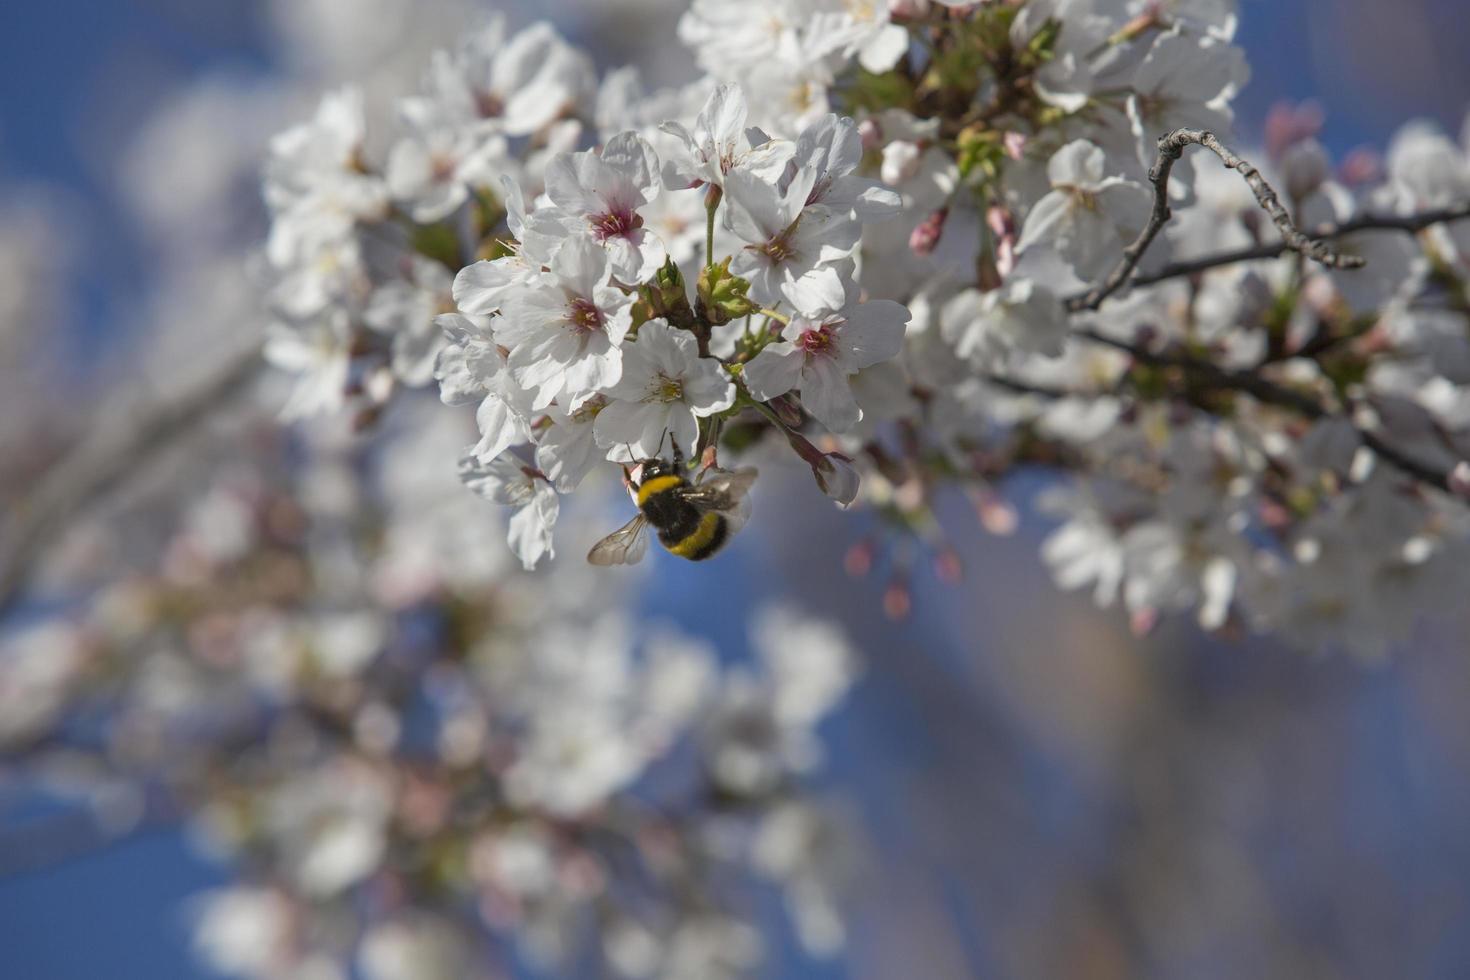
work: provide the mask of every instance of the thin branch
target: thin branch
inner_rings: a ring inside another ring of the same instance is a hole
[[[1414,234],[1436,225],[1470,218],[1470,200],[1450,207],[1409,215],[1362,215],[1346,222],[1318,226],[1311,233],[1314,238],[1331,240],[1359,232],[1392,231]],[[1129,288],[1149,285],[1171,279],[1190,276],[1212,269],[1249,261],[1275,258],[1291,250],[1285,241],[1276,241],[1219,253],[1183,262],[1172,263],[1153,273],[1133,276],[1127,283]]]
[[[1066,300],[1069,312],[1095,311],[1109,297],[1127,285],[1148,248],[1172,216],[1169,200],[1169,179],[1174,165],[1188,146],[1201,146],[1216,154],[1227,168],[1238,171],[1282,235],[1284,248],[1301,254],[1331,268],[1357,268],[1365,263],[1361,257],[1337,252],[1324,241],[1311,238],[1298,229],[1274,190],[1255,167],[1225,146],[1209,131],[1180,129],[1161,137],[1158,143],[1159,155],[1149,175],[1154,191],[1154,205],[1146,226],[1133,243],[1124,251],[1123,258],[1103,282],[1084,293]]]
[[[1019,395],[1030,395],[1053,400],[1062,400],[1072,398],[1101,398],[1105,393],[1094,391],[1078,391],[1035,383],[1003,374],[991,372],[980,375],[982,380],[991,385]]]
[[[1076,331],[1078,337],[1125,352],[1141,363],[1153,366],[1177,368],[1191,375],[1211,388],[1246,393],[1263,403],[1293,410],[1309,419],[1323,419],[1336,414],[1313,397],[1303,392],[1278,385],[1252,371],[1228,369],[1185,353],[1160,353],[1087,329]],[[1393,446],[1377,434],[1353,423],[1353,427],[1360,441],[1388,464],[1411,478],[1453,494],[1449,472],[1421,461]]]
[[[6,612],[29,577],[36,560],[45,546],[73,517],[87,509],[133,471],[210,415],[209,408],[224,404],[256,376],[263,362],[257,347],[239,353],[202,382],[175,397],[123,418],[104,420],[90,437],[43,475],[34,489],[10,514],[0,561],[0,613]]]

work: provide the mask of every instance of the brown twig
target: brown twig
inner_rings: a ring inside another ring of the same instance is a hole
[[[1312,238],[1330,240],[1360,232],[1391,231],[1414,234],[1436,225],[1470,218],[1470,200],[1454,206],[1410,215],[1363,215],[1345,222],[1319,226],[1311,231]],[[1149,285],[1172,279],[1190,276],[1216,268],[1251,261],[1275,258],[1292,249],[1285,241],[1276,241],[1219,253],[1192,260],[1168,264],[1155,272],[1131,277],[1126,284],[1129,288]]]
[[[1083,339],[1112,347],[1128,354],[1140,363],[1160,367],[1170,367],[1183,371],[1210,388],[1245,393],[1264,403],[1291,410],[1309,419],[1323,419],[1337,414],[1309,394],[1273,383],[1254,371],[1229,369],[1182,352],[1158,352],[1104,335],[1094,330],[1084,329],[1075,334]],[[1388,464],[1408,476],[1448,493],[1453,493],[1449,472],[1421,461],[1393,446],[1376,433],[1352,423],[1359,440]]]
[[[1154,190],[1153,208],[1145,228],[1125,250],[1122,259],[1101,283],[1084,293],[1066,300],[1068,312],[1096,311],[1108,297],[1127,286],[1146,251],[1172,216],[1169,200],[1169,181],[1173,167],[1188,146],[1201,146],[1215,153],[1227,168],[1238,171],[1282,235],[1283,250],[1295,251],[1331,268],[1357,268],[1365,263],[1361,257],[1337,252],[1324,241],[1310,237],[1297,228],[1275,191],[1255,167],[1232,151],[1208,131],[1180,129],[1161,137],[1158,142],[1159,154],[1148,176]]]

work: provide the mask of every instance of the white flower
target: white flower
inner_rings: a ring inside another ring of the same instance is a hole
[[[821,205],[840,213],[851,213],[863,223],[894,217],[902,209],[902,200],[896,193],[874,180],[853,176],[863,159],[863,148],[856,122],[849,117],[828,114],[802,132],[798,139],[788,173],[811,170],[813,178],[806,205]]]
[[[545,477],[509,454],[504,454],[484,463],[472,450],[462,457],[459,464],[460,479],[474,492],[493,502],[518,508],[508,525],[508,542],[527,570],[534,569],[542,557],[554,557],[553,532],[559,510],[559,499],[553,487]]]
[[[470,956],[462,936],[445,921],[428,915],[391,921],[375,927],[363,938],[358,955],[359,967],[366,980],[457,980],[474,974],[469,965]]]
[[[890,0],[844,0],[842,12],[820,13],[813,17],[808,28],[817,45],[813,53],[839,52],[846,58],[856,54],[861,65],[867,71],[880,74],[890,71],[908,51],[910,41],[908,32],[904,27],[890,23]]]
[[[1067,329],[1065,310],[1060,300],[1033,279],[1013,275],[1001,288],[984,293],[972,289],[963,291],[944,306],[940,319],[941,333],[955,348],[957,355],[981,366],[989,366],[1009,352],[1017,351],[1055,357],[1063,352]]]
[[[1068,512],[1068,520],[1042,542],[1041,556],[1049,567],[1059,588],[1070,591],[1092,584],[1094,602],[1100,606],[1109,606],[1115,601],[1123,578],[1124,552],[1117,533],[1104,514],[1081,495],[1069,494],[1064,497],[1054,494],[1051,508],[1065,507]]]
[[[380,220],[387,215],[388,194],[382,180],[361,172],[360,161],[366,134],[362,94],[351,88],[325,95],[314,118],[273,138],[265,175],[265,198],[275,218],[267,245],[267,255],[274,266],[283,267],[305,260],[326,245],[348,236],[358,220]]]
[[[670,439],[680,451],[691,454],[698,450],[698,419],[725,411],[734,404],[736,389],[717,360],[699,357],[697,340],[691,333],[673,328],[665,320],[652,320],[639,327],[635,343],[623,347],[623,376],[608,392],[612,401],[597,415],[595,429],[598,444],[611,448],[610,458],[624,462],[658,456],[660,446]]]
[[[1248,79],[1249,71],[1241,50],[1215,37],[1184,34],[1177,30],[1159,35],[1136,71],[1127,107],[1141,162],[1150,167],[1157,153],[1156,138],[1179,128],[1200,128],[1222,134],[1229,134],[1233,116],[1227,102]],[[1183,186],[1192,172],[1188,156],[1176,164],[1177,183]]]
[[[853,651],[842,631],[832,622],[806,615],[786,606],[766,606],[758,612],[752,626],[752,639],[769,676],[769,684],[773,694],[772,711],[784,727],[811,727],[835,708],[856,679],[858,665]]]
[[[430,224],[448,217],[467,201],[472,190],[492,187],[501,173],[509,166],[507,141],[499,135],[482,136],[456,126],[437,123],[423,129],[411,131],[396,142],[389,155],[385,174],[388,187],[394,199],[403,204],[416,222]]]
[[[352,333],[345,310],[333,310],[300,324],[274,323],[268,329],[264,352],[267,360],[280,369],[298,375],[290,397],[282,411],[282,419],[293,420],[340,409],[345,402],[352,357]]]
[[[223,973],[245,977],[269,976],[282,966],[295,922],[294,908],[282,893],[273,889],[238,886],[213,891],[199,897],[193,943],[196,952],[211,966]]]
[[[663,164],[664,183],[671,190],[680,190],[708,184],[723,188],[727,174],[737,167],[763,175],[777,175],[791,151],[791,144],[771,140],[758,130],[747,130],[745,126],[748,110],[745,95],[738,85],[722,84],[715,88],[697,117],[693,133],[677,121],[664,122],[660,129],[678,140],[682,151],[669,154]]]
[[[758,302],[769,304],[780,302],[783,284],[810,276],[821,266],[847,258],[857,245],[861,226],[845,212],[807,204],[819,175],[814,167],[802,167],[782,189],[753,173],[739,168],[727,175],[725,221],[729,230],[748,245],[732,261],[731,271],[751,282],[749,295]]]
[[[516,382],[505,355],[496,344],[489,318],[446,314],[435,320],[450,340],[437,359],[435,374],[440,383],[440,399],[447,405],[478,403],[476,419],[482,438],[472,451],[482,460],[488,462],[512,446],[528,442],[532,438],[527,418],[532,414],[531,395]]]
[[[616,384],[622,373],[622,353],[619,347],[631,325],[631,298],[612,285],[607,251],[590,238],[571,238],[558,252],[549,270],[506,298],[502,316],[495,321],[496,341],[510,349],[508,363],[517,383],[536,392],[532,407],[539,411],[560,397],[568,397],[571,410],[595,393]]]
[[[1053,190],[1038,201],[1028,213],[1018,246],[1020,251],[1047,244],[1076,269],[1077,276],[1091,281],[1113,265],[1147,219],[1151,196],[1142,186],[1122,178],[1105,176],[1106,160],[1102,149],[1085,140],[1076,140],[1060,149],[1048,162],[1048,176]]]
[[[650,277],[664,261],[667,253],[661,240],[644,228],[644,222],[638,211],[657,198],[660,188],[659,163],[651,145],[631,131],[612,138],[600,153],[592,151],[559,155],[548,164],[545,176],[547,198],[568,218],[567,229],[579,231],[607,249],[613,275],[625,283],[636,284]]]
[[[922,149],[916,142],[898,139],[890,142],[883,148],[880,175],[885,183],[897,187],[914,178],[918,173],[921,165]]]
[[[781,332],[782,340],[765,347],[745,368],[743,376],[752,395],[762,402],[794,389],[800,392],[804,408],[835,433],[847,431],[863,417],[850,386],[850,378],[862,369],[897,356],[902,346],[909,312],[898,303],[882,300],[859,305],[847,294],[838,275],[829,268],[818,281],[826,286],[826,301],[806,306],[812,314],[794,316]]]
[[[487,28],[470,37],[458,53],[437,52],[427,78],[427,96],[404,101],[404,114],[414,122],[443,118],[479,124],[514,137],[535,133],[590,99],[595,89],[595,73],[589,57],[566,44],[549,22],[538,23],[506,40],[502,18],[496,18]]]
[[[433,378],[437,356],[444,345],[444,334],[434,319],[449,303],[451,280],[448,269],[438,262],[416,257],[408,260],[411,277],[386,283],[375,290],[363,313],[363,321],[370,328],[391,338],[392,368],[395,376],[404,383],[416,387],[425,385]]]
[[[540,433],[537,439],[536,456],[537,465],[561,494],[573,491],[595,464],[605,458],[605,452],[598,446],[594,432],[594,423],[608,403],[606,395],[594,395],[574,411],[566,412],[556,405],[547,407],[546,415],[551,425]]]

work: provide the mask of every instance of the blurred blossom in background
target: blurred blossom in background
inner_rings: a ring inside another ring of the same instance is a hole
[[[1370,666],[1344,656],[1311,659],[1265,642],[1206,639],[1180,620],[1138,640],[1121,617],[1054,589],[1036,547],[1051,526],[1039,507],[980,502],[984,526],[1005,533],[957,540],[941,559],[872,553],[877,517],[843,514],[794,478],[763,483],[755,521],[716,566],[692,566],[659,553],[641,578],[612,585],[581,568],[517,579],[498,516],[462,490],[447,462],[472,437],[447,417],[387,431],[364,453],[340,424],[282,433],[244,404],[168,449],[66,539],[43,573],[54,584],[105,578],[123,585],[65,630],[47,608],[10,610],[0,637],[13,664],[0,691],[0,752],[18,757],[54,720],[79,677],[147,704],[103,755],[122,772],[165,758],[172,785],[147,787],[109,778],[85,750],[57,763],[77,792],[40,798],[0,771],[0,976],[198,978],[259,968],[276,944],[333,944],[334,935],[294,936],[288,899],[251,881],[269,825],[286,826],[300,891],[325,904],[389,852],[458,825],[441,807],[465,785],[374,755],[373,746],[421,739],[428,756],[479,758],[512,741],[526,755],[505,765],[508,804],[576,814],[609,798],[632,802],[603,828],[670,841],[682,874],[705,860],[751,871],[745,900],[767,942],[762,977],[1452,977],[1470,974],[1470,713],[1464,619],[1421,629],[1397,658]],[[0,458],[15,475],[39,471],[67,447],[259,343],[260,165],[271,135],[310,115],[323,91],[351,79],[379,106],[412,87],[430,53],[491,12],[475,0],[268,0],[235,4],[59,1],[0,10]],[[1457,135],[1470,95],[1460,0],[1242,1],[1240,34],[1254,77],[1236,104],[1242,145],[1262,146],[1275,104],[1315,100],[1325,113],[1321,140],[1339,159],[1361,145],[1383,146],[1408,117],[1423,115]],[[610,958],[637,967],[653,942],[619,912],[578,902],[595,888],[573,845],[525,826],[494,841],[444,832],[456,850],[407,862],[437,888],[442,864],[460,864],[500,902],[482,912],[556,945],[576,916],[606,916]],[[517,27],[545,15],[608,68],[640,63],[651,87],[690,78],[694,59],[674,38],[682,4],[658,0],[497,4]],[[471,941],[408,909],[364,946],[352,976],[470,976]],[[748,923],[680,910],[667,975],[711,977],[752,948]],[[215,603],[180,644],[218,654],[210,675],[129,617]],[[237,756],[193,754],[173,740],[183,703],[208,706],[184,731],[241,738]],[[101,634],[147,637],[142,680],[108,676]],[[239,783],[186,827],[166,791]],[[445,656],[463,630],[521,655]],[[537,975],[543,960],[519,947],[494,951],[506,975]],[[105,716],[106,696],[66,732],[85,748]],[[320,731],[334,729],[368,761],[327,752]],[[506,703],[478,701],[482,671],[497,673]],[[14,508],[31,486],[0,479],[0,503]],[[308,957],[294,977],[340,976]],[[306,581],[331,601],[295,608]],[[261,403],[283,405],[289,387],[277,377]],[[570,519],[594,530],[613,518],[596,510]],[[357,910],[343,905],[325,932],[348,928]],[[363,692],[412,688],[389,707]],[[149,601],[130,604],[127,588],[147,577]],[[170,542],[162,558],[136,553],[159,536]]]

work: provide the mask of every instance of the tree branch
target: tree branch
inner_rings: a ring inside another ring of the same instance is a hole
[[[1066,306],[1069,312],[1096,311],[1106,299],[1126,286],[1148,248],[1172,216],[1169,200],[1169,180],[1174,165],[1188,146],[1201,146],[1215,153],[1227,168],[1236,170],[1250,187],[1258,203],[1281,232],[1283,250],[1295,251],[1331,268],[1357,268],[1365,263],[1361,257],[1337,252],[1324,241],[1311,238],[1298,229],[1274,190],[1255,167],[1224,145],[1211,132],[1181,129],[1160,137],[1159,154],[1148,176],[1154,188],[1154,205],[1147,224],[1136,240],[1124,252],[1123,258],[1103,282],[1084,293],[1067,299]]]
[[[1310,233],[1316,239],[1333,239],[1364,231],[1394,231],[1413,234],[1435,225],[1470,218],[1470,200],[1450,207],[1408,215],[1362,215],[1346,222],[1318,226]],[[1150,285],[1166,280],[1194,275],[1211,269],[1249,261],[1275,258],[1291,250],[1285,241],[1276,241],[1215,254],[1188,261],[1172,263],[1153,273],[1134,276],[1125,284],[1130,288]]]
[[[1076,335],[1090,341],[1112,347],[1128,354],[1140,363],[1161,367],[1172,367],[1193,375],[1211,388],[1241,392],[1250,395],[1263,403],[1289,409],[1311,419],[1323,419],[1337,414],[1306,393],[1278,385],[1252,371],[1228,369],[1185,353],[1157,353],[1140,346],[1112,338],[1091,329],[1078,330]],[[1413,479],[1453,494],[1449,472],[1416,459],[1393,446],[1377,434],[1353,423],[1353,427],[1360,441],[1387,463]]]
[[[41,477],[33,491],[15,507],[8,522],[4,551],[0,553],[0,615],[7,610],[30,575],[35,562],[47,542],[64,527],[67,521],[100,499],[126,475],[208,417],[210,406],[225,403],[255,377],[263,363],[258,347],[237,354],[198,385],[173,398],[121,419],[105,420],[94,433]]]

